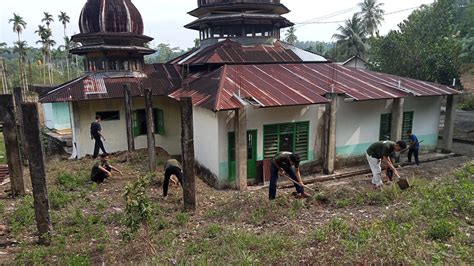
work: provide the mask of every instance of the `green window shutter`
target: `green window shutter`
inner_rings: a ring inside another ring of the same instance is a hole
[[[229,132],[228,135],[228,146],[229,158],[229,162],[234,162],[235,160],[235,132]]]
[[[407,141],[409,141],[408,134],[407,136],[406,132],[413,129],[413,124],[414,112],[404,112],[403,116],[402,133],[402,140]]]
[[[154,109],[155,130],[155,134],[156,133],[160,135],[165,135],[165,131],[164,118],[163,110],[159,109]]]
[[[138,113],[137,111],[133,111],[132,117],[133,119],[132,128],[133,136],[136,137],[140,135],[140,129],[138,119]]]
[[[295,136],[294,153],[298,154],[300,157],[302,161],[304,161],[308,160],[308,156],[309,150],[308,152],[309,142],[309,122],[299,122],[295,124]]]
[[[391,132],[391,126],[392,118],[390,113],[386,114],[382,114],[381,117],[380,129],[379,140],[386,140],[386,136],[388,136],[390,140]]]
[[[264,148],[264,157],[265,159],[269,159],[271,158],[279,152],[279,129],[278,125],[264,125],[264,139],[263,137],[264,144],[263,142]]]

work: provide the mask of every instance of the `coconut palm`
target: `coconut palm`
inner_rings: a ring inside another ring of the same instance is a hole
[[[70,79],[69,60],[69,45],[66,43],[67,37],[66,33],[67,23],[71,22],[70,21],[70,17],[64,12],[60,12],[60,14],[58,17],[59,21],[63,24],[64,30],[64,35],[63,37],[65,41],[65,43],[64,47],[66,48],[65,55],[67,72],[67,76],[68,80]]]
[[[344,26],[340,25],[338,28],[339,33],[334,34],[333,36],[337,41],[338,45],[340,45],[347,50],[348,55],[354,56],[357,55],[363,55],[367,49],[366,38],[366,33],[361,20],[355,13],[352,18],[346,20]]]
[[[362,23],[364,27],[366,32],[372,36],[377,32],[378,28],[384,20],[384,16],[385,12],[382,8],[385,3],[377,3],[377,0],[365,0],[358,5],[362,9],[358,14],[362,20]]]
[[[41,22],[45,22],[46,25],[48,29],[50,28],[50,24],[53,22],[54,22],[53,16],[49,13],[47,12],[43,12],[44,16],[42,20],[41,21]]]
[[[297,37],[295,33],[296,33],[296,30],[293,26],[289,28],[285,36],[285,41],[290,44],[295,45],[297,41]]]

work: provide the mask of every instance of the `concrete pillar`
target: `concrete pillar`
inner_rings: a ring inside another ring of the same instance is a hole
[[[337,108],[338,94],[328,94],[327,97],[330,101],[326,106],[325,119],[326,124],[325,129],[326,134],[324,144],[324,149],[323,172],[326,174],[333,174],[335,169],[336,151],[336,132],[337,112]]]
[[[182,128],[181,143],[182,147],[183,169],[183,195],[184,207],[186,211],[195,211],[197,207],[197,201],[195,179],[195,162],[194,141],[193,106],[191,97],[183,97],[180,99],[181,105],[181,118]]]
[[[153,174],[156,170],[156,151],[155,144],[154,119],[153,98],[152,91],[150,88],[146,88],[144,92],[145,92],[145,107],[146,111],[147,131],[147,142],[149,161],[149,171]]]
[[[246,111],[244,106],[242,108],[235,110],[235,139],[236,165],[237,175],[236,182],[237,188],[241,191],[247,190],[247,161],[248,157],[247,152],[247,134]]]
[[[401,140],[403,136],[406,132],[402,132],[403,126],[403,120],[404,104],[404,100],[403,98],[393,99],[392,111],[391,132],[391,140],[393,141],[397,141]]]
[[[443,131],[442,144],[442,152],[445,153],[451,153],[452,151],[453,137],[454,133],[455,115],[455,108],[457,100],[454,95],[448,95],[447,97],[447,101],[445,119]]]

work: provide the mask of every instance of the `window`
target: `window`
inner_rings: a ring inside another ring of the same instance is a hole
[[[300,155],[302,161],[308,160],[309,132],[309,122],[298,122],[294,123],[290,123],[270,125],[264,125],[264,156],[266,159],[271,158],[279,152],[284,151],[289,151]]]
[[[140,109],[133,112],[133,132],[134,136],[146,135],[147,133],[147,125],[146,112],[144,109]],[[154,109],[154,121],[155,133],[161,135],[165,135],[164,115],[162,110],[160,109]]]
[[[382,114],[381,116],[380,131],[379,140],[390,140],[391,138],[392,115],[390,113],[386,114]],[[407,141],[408,141],[408,137],[406,133],[408,130],[412,130],[413,124],[414,112],[404,112],[403,116],[402,131],[402,140]]]
[[[391,130],[392,116],[389,112],[388,114],[383,114],[381,115],[380,130],[379,139],[380,141],[385,140],[389,140],[391,136]]]
[[[403,140],[407,142],[409,141],[408,134],[407,136],[406,132],[413,129],[413,124],[414,112],[405,112],[403,116],[402,136],[402,140]]]
[[[105,111],[103,112],[96,112],[96,116],[100,116],[102,120],[103,121],[120,120],[120,112],[118,111]]]

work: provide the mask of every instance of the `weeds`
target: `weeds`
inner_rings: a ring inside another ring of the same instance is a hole
[[[187,213],[183,212],[176,214],[176,220],[178,225],[182,226],[186,225],[189,221],[189,215]]]
[[[27,195],[20,201],[12,215],[6,219],[9,219],[9,224],[11,229],[13,233],[18,233],[30,227],[34,224],[35,214],[33,206],[33,198],[31,195]]]
[[[455,234],[454,233],[454,232],[456,228],[456,225],[446,219],[439,219],[441,220],[436,220],[432,222],[427,232],[427,234],[432,240],[446,241]]]

